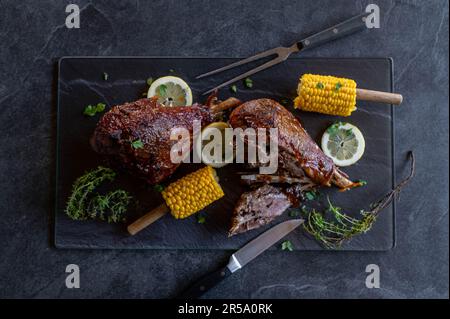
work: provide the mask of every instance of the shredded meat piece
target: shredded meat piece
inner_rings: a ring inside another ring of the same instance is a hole
[[[301,200],[301,187],[299,183],[285,188],[281,187],[277,187],[267,184],[257,189],[244,193],[241,196],[235,207],[232,221],[232,225],[229,231],[229,237],[253,229],[260,227],[269,223],[291,206],[298,206]]]

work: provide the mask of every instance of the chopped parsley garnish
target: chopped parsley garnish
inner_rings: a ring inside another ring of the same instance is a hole
[[[345,133],[345,137],[350,137],[353,133],[352,129],[348,129],[344,131]]]
[[[89,116],[94,116],[96,113],[96,107],[91,105],[89,105],[85,107],[83,114]]]
[[[140,139],[138,139],[136,140],[132,142],[131,141],[131,146],[135,149],[139,149],[143,148],[144,144],[143,143]]]
[[[253,82],[250,78],[246,78],[244,81],[245,86],[248,88],[252,88],[253,86]]]
[[[342,86],[343,85],[339,82],[337,82],[335,86],[335,92],[338,92]]]
[[[232,85],[230,88],[231,92],[236,93],[237,93],[237,86],[236,85]]]
[[[324,89],[325,87],[325,85],[323,83],[319,82],[318,82],[316,86],[317,89]]]
[[[367,181],[363,180],[359,180],[356,182],[360,185],[358,186],[362,186],[367,185]]]
[[[166,95],[167,87],[165,84],[161,84],[158,89],[159,89],[159,94],[160,96],[164,96]]]
[[[106,104],[102,103],[98,103],[96,107],[96,111],[97,113],[102,112],[105,110]]]
[[[153,84],[153,79],[154,78],[150,77],[146,80],[147,85],[151,86],[152,82]]]
[[[330,133],[328,134],[333,135],[337,133],[339,126],[343,125],[342,124],[342,122],[336,122],[327,129],[327,133]]]
[[[98,103],[97,105],[90,105],[86,106],[83,112],[84,115],[89,116],[94,116],[98,113],[102,112],[105,110],[106,104],[102,103]]]
[[[298,217],[300,214],[299,210],[295,209],[293,211],[292,209],[289,213],[289,216],[292,217]]]
[[[154,190],[158,192],[162,192],[164,190],[164,186],[160,184],[156,184],[155,186],[154,184]]]
[[[292,250],[294,250],[293,243],[292,245],[291,241],[287,240],[285,241],[283,241],[281,246],[282,250],[294,251]]]
[[[317,191],[312,190],[310,191],[305,192],[305,195],[308,200],[316,200],[319,196],[319,192]]]
[[[304,205],[301,207],[301,212],[303,216],[307,216],[309,213],[309,212],[308,208]]]
[[[206,221],[206,217],[204,215],[198,214],[197,217],[197,222],[200,224],[204,224]]]
[[[289,104],[289,99],[287,98],[282,98],[280,101],[283,106],[288,106]]]

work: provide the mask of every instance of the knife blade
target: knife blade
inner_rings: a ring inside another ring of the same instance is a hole
[[[231,256],[227,267],[232,273],[239,269],[243,267],[249,262],[255,258],[273,245],[303,223],[304,220],[300,219],[295,219],[293,220],[285,221],[273,227],[248,243],[243,247],[236,252]]]
[[[283,222],[273,227],[256,238],[251,241],[232,255],[227,265],[202,278],[178,296],[176,298],[187,299],[197,298],[204,294],[205,292],[219,283],[234,272],[241,268],[277,242],[282,238],[291,232],[303,223],[304,219],[295,219]]]

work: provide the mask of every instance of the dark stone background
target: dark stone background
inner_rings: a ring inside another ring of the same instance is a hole
[[[0,199],[0,297],[65,298],[137,298],[172,297],[189,281],[217,267],[226,261],[229,253],[221,251],[67,251],[54,249],[51,244],[55,161],[56,60],[65,55],[96,56],[100,55],[133,56],[141,55],[230,57],[245,56],[280,45],[288,45],[304,36],[358,13],[371,1],[195,1],[24,1],[0,0],[0,112],[1,116]],[[405,1],[375,1],[381,8],[381,29],[358,35],[306,52],[304,56],[331,57],[393,57],[395,66],[395,88],[405,96],[404,104],[395,110],[396,159],[402,164],[408,150],[414,149],[417,160],[417,176],[402,194],[397,213],[397,247],[389,252],[370,253],[356,252],[293,252],[269,251],[205,296],[227,298],[396,298],[400,297],[429,298],[448,298],[448,203],[449,199],[448,150],[448,1]],[[66,29],[65,24],[65,5],[76,2],[82,8],[80,29]],[[66,289],[65,284],[65,266],[72,262],[81,267],[81,289]],[[381,289],[365,288],[365,266],[372,262],[381,267]],[[407,172],[407,168],[400,164],[397,170],[399,178]]]

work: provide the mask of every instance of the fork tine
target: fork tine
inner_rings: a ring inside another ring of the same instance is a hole
[[[196,79],[198,79],[206,77],[226,70],[245,64],[250,62],[255,61],[268,56],[278,54],[277,50],[280,48],[274,48],[263,52],[261,52],[255,55],[238,61],[225,66],[218,69],[214,70],[208,72],[197,76]]]
[[[285,60],[287,58],[284,56],[279,56],[257,67],[242,74],[223,83],[207,91],[202,94],[203,95],[209,94],[215,90],[219,89],[239,80],[243,79],[255,73],[259,72],[263,70],[279,63]]]

